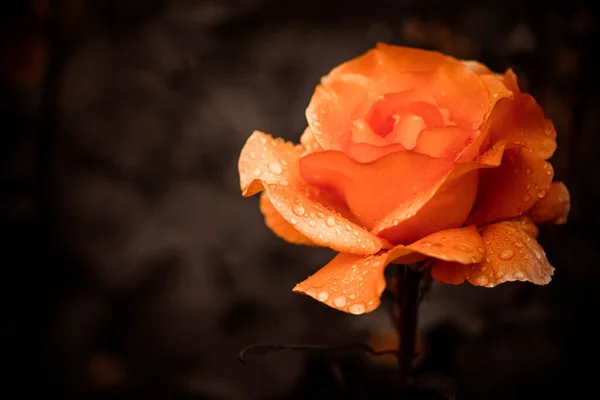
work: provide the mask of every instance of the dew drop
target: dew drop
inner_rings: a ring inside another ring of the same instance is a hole
[[[491,258],[490,257],[486,257],[485,261],[487,262],[485,263],[491,263]]]
[[[351,305],[349,308],[349,310],[352,314],[357,315],[363,314],[365,312],[365,308],[364,304],[360,303],[358,303]]]
[[[277,162],[270,162],[268,166],[270,171],[275,174],[280,174],[282,171],[282,169],[281,165]]]
[[[454,246],[456,250],[463,252],[468,252],[472,251],[472,248],[470,246],[460,243]]]
[[[324,218],[326,216],[321,212],[317,212],[317,216],[320,218]]]
[[[357,296],[353,293],[349,295],[349,298],[352,300],[354,300],[356,297]]]
[[[523,246],[524,245],[520,242],[516,242],[515,244],[514,242],[514,246],[517,248],[522,248]]]
[[[539,251],[535,250],[534,249],[534,253],[537,259],[540,260],[542,259],[542,255]]]
[[[312,220],[308,220],[308,224],[310,227],[314,227],[316,226],[316,222],[315,221],[311,219]]]
[[[430,247],[432,246],[432,243],[427,241],[425,241],[421,243],[423,246]]]
[[[322,302],[326,301],[329,297],[329,294],[327,292],[323,291],[318,294],[317,299]]]
[[[327,218],[325,222],[327,226],[332,227],[335,225],[335,219],[332,217],[327,217]]]
[[[486,275],[481,275],[474,280],[477,285],[484,286],[489,284],[489,280]]]
[[[524,202],[529,202],[531,199],[532,198],[528,195],[526,195],[523,199]]]
[[[392,223],[394,225],[392,226],[397,226],[399,225],[399,221],[398,219],[394,219]]]
[[[477,262],[477,258],[474,256],[472,256],[471,255],[470,260],[472,263],[476,263]]]
[[[549,170],[546,170],[546,175],[547,175],[549,176],[553,174],[551,173],[553,173],[551,169],[547,169]]]
[[[297,220],[295,218],[291,218],[290,221],[291,224],[293,225],[297,223]]]
[[[262,144],[266,144],[267,143],[267,139],[264,137],[260,137],[260,141]]]
[[[255,152],[251,152],[249,153],[251,158],[254,159],[256,158],[256,156]]]
[[[345,228],[347,231],[351,231],[352,229],[353,228],[349,225],[347,224],[346,223]]]
[[[478,246],[477,249],[480,253],[483,253],[484,252],[484,248],[480,246]]]
[[[503,260],[509,260],[513,258],[514,254],[513,250],[509,249],[505,249],[499,254],[499,258]]]
[[[299,204],[297,204],[292,207],[292,211],[295,212],[293,213],[299,216],[303,216],[305,214],[305,210],[303,206]]]
[[[337,235],[341,235],[342,232],[340,228],[336,227],[335,230]]]
[[[525,278],[524,274],[520,271],[516,271],[518,272],[515,272],[513,276],[514,276],[515,279],[519,280],[523,280]]]
[[[257,177],[260,176],[262,172],[261,170],[257,168],[258,169],[255,169],[253,173],[255,174],[253,175]]]
[[[542,190],[537,193],[538,198],[540,198],[540,199],[545,197],[547,193],[547,191],[546,190]]]
[[[346,304],[346,298],[343,296],[339,296],[341,297],[337,297],[334,301],[334,305],[337,307],[344,307]]]

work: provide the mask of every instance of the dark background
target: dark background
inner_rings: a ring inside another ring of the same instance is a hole
[[[238,350],[252,342],[338,344],[361,341],[392,329],[384,308],[361,317],[346,315],[291,292],[291,288],[334,256],[327,250],[296,247],[279,240],[264,227],[256,198],[242,199],[238,187],[237,156],[254,128],[297,141],[305,125],[304,109],[319,78],[334,66],[365,51],[378,41],[437,49],[458,57],[479,59],[498,71],[514,67],[523,88],[533,93],[557,127],[559,147],[552,160],[557,178],[569,184],[573,206],[567,226],[542,228],[541,241],[557,271],[549,287],[512,283],[491,289],[435,285],[421,307],[422,361],[417,371],[432,384],[448,385],[434,373],[456,379],[458,399],[525,399],[597,393],[598,365],[599,234],[600,196],[598,62],[592,55],[598,43],[598,19],[589,2],[411,0],[330,1],[222,0],[37,0],[4,2],[0,8],[1,94],[0,192],[2,327],[2,398],[21,399],[36,393],[70,399],[373,399],[394,397],[394,360],[366,358],[353,352],[327,356],[289,352],[252,357],[246,367],[237,360]]]

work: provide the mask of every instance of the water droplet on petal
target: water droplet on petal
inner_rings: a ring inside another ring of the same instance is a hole
[[[360,303],[355,303],[357,304],[354,304],[349,307],[349,311],[353,314],[358,315],[362,314],[365,312],[365,308],[364,304]]]
[[[545,197],[547,193],[547,191],[545,190],[540,190],[537,194],[538,198],[540,198],[540,199]]]
[[[294,225],[298,222],[297,221],[295,218],[291,218],[290,221],[291,224]]]
[[[249,153],[251,158],[254,159],[256,158],[256,156],[255,152],[251,152]]]
[[[322,302],[326,301],[329,297],[329,294],[327,292],[323,291],[318,294],[317,299]]]
[[[472,248],[469,246],[465,244],[460,243],[455,246],[456,251],[457,250],[463,252],[468,252],[472,251]]]
[[[523,280],[525,278],[524,274],[520,271],[516,271],[518,272],[515,272],[513,276],[514,276],[515,279],[519,280]]]
[[[317,212],[317,216],[320,218],[324,218],[326,216],[321,212]]]
[[[508,260],[512,259],[514,255],[514,251],[510,249],[505,249],[499,254],[499,258],[502,260]]]
[[[540,260],[542,259],[542,255],[539,251],[535,250],[534,249],[534,253],[537,259]]]
[[[349,225],[347,224],[346,223],[345,228],[347,231],[351,231],[352,229],[353,228]]]
[[[282,169],[281,165],[277,162],[270,162],[268,166],[270,171],[275,174],[280,174],[282,171]]]
[[[335,225],[335,219],[332,217],[327,217],[326,221],[325,221],[327,226],[332,227]]]
[[[520,242],[515,242],[514,245],[516,248],[522,248],[523,246],[524,245]]]
[[[480,246],[478,246],[477,249],[480,253],[483,253],[484,252],[484,248]]]
[[[257,168],[258,169],[255,169],[253,173],[255,174],[253,175],[257,177],[260,176],[262,172],[261,170]]]
[[[524,202],[529,202],[531,199],[532,198],[528,195],[526,195],[523,199]]]
[[[397,226],[399,225],[399,221],[398,219],[394,219],[392,223],[394,225],[392,226]]]
[[[308,224],[310,227],[314,227],[316,226],[316,222],[315,221],[311,219],[312,220],[308,220]]]
[[[292,211],[295,212],[293,213],[299,216],[303,216],[305,214],[305,210],[303,206],[299,204],[297,204],[292,207]]]
[[[334,301],[334,305],[337,307],[341,307],[340,308],[345,306],[347,301],[345,297],[343,296],[339,296],[341,297],[337,297]]]
[[[474,281],[477,285],[484,286],[488,284],[489,283],[489,279],[484,275],[480,275],[482,276],[477,277]]]

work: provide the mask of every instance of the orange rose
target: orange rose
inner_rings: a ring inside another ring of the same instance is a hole
[[[427,259],[434,260],[431,271],[434,278],[445,283],[458,284],[467,280],[474,285],[492,287],[502,282],[518,280],[547,285],[554,271],[536,240],[538,232],[534,222],[565,223],[569,208],[569,194],[563,183],[552,182],[554,171],[548,161],[556,147],[556,131],[532,96],[520,92],[515,75],[509,70],[503,75],[493,73],[479,62],[463,61],[435,52],[380,44],[365,54],[334,69],[318,85],[307,109],[308,125],[298,146],[256,131],[248,140],[240,155],[239,168],[243,196],[250,196],[264,190],[260,204],[267,225],[275,234],[292,243],[328,247],[340,252],[331,262],[293,289],[343,311],[358,314],[375,310],[385,287],[384,269],[391,262],[406,264]]]

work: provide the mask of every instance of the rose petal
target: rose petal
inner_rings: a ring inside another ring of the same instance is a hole
[[[390,154],[371,163],[361,164],[352,160],[341,152],[329,151],[307,155],[300,160],[300,171],[303,178],[311,185],[320,189],[336,193],[345,199],[346,203],[351,211],[361,223],[368,228],[372,228],[384,217],[401,204],[412,199],[432,187],[446,175],[453,165],[453,161],[444,159],[435,158],[410,152],[399,152]]]
[[[386,286],[384,271],[388,264],[386,252],[385,254],[363,257],[347,254],[339,254],[333,260],[307,279],[294,287],[293,292],[307,295],[333,308],[346,312],[357,314],[367,313],[376,309],[380,303],[380,298]]]
[[[292,291],[307,295],[332,307],[345,312],[360,314],[373,311],[380,305],[380,297],[386,286],[384,274],[385,269],[389,263],[394,262],[406,264],[423,260],[426,256],[466,263],[477,262],[483,260],[482,247],[484,243],[474,227],[467,227],[436,233],[408,246],[397,246],[387,252],[376,255],[363,257],[346,254],[339,254],[329,263],[307,279],[296,286]]]
[[[480,232],[484,240],[486,249],[486,257],[483,262],[470,265],[462,265],[452,262],[438,261],[432,267],[431,273],[434,279],[450,284],[459,284],[466,280],[475,285],[480,286],[493,287],[501,283],[509,281],[529,281],[539,285],[544,285],[550,282],[554,269],[549,263],[543,250],[534,238],[525,230],[521,229],[522,222],[505,221],[487,226]]]
[[[355,254],[373,254],[380,250],[386,243],[360,226],[348,219],[344,209],[309,186],[303,181],[298,172],[297,163],[303,148],[281,140],[274,139],[269,135],[256,131],[251,136],[242,150],[239,162],[240,182],[243,196],[248,197],[265,189],[272,204],[285,221],[289,223],[300,233],[319,246],[329,247],[337,251]]]
[[[523,149],[511,149],[506,151],[501,164],[498,168],[484,170],[480,171],[480,186],[472,215],[468,219],[467,223],[483,226],[489,223],[514,218],[525,213],[540,199],[546,195],[551,183],[554,172],[552,166],[542,158]]]
[[[454,261],[461,264],[470,264],[483,261],[485,254],[483,240],[474,226],[459,228],[436,232],[406,247],[414,251],[432,258],[449,261]]]
[[[548,190],[547,195],[535,204],[531,211],[531,215],[534,221],[539,223],[562,224],[566,223],[568,215],[570,211],[570,196],[567,186],[562,182],[553,182]]]
[[[360,118],[366,114],[366,109],[361,111],[360,106],[364,104],[370,104],[369,98],[374,95],[369,82],[366,78],[359,75],[347,75],[327,85],[322,84],[317,86],[306,111],[306,117],[310,127],[315,136],[315,139],[324,150],[343,150],[351,139],[350,130],[352,120]]]
[[[426,154],[433,157],[441,157],[454,160],[457,156],[472,140],[475,135],[473,131],[465,130],[456,126],[449,126],[441,128],[428,128],[423,130],[420,134],[414,151],[421,154]]]
[[[490,117],[494,119],[489,130],[489,141],[490,145],[502,140],[504,140],[524,146],[543,159],[547,159],[551,157],[556,149],[556,132],[551,121],[546,119],[542,110],[533,97],[528,94],[516,94],[514,100],[500,103],[498,105]],[[495,113],[499,114],[496,116],[492,115]]]
[[[314,246],[315,244],[309,239],[301,234],[288,222],[283,218],[271,203],[266,192],[263,192],[260,197],[260,209],[265,218],[265,223],[269,229],[270,229],[279,237],[290,243],[300,245]]]
[[[477,170],[483,168],[490,168],[497,167],[500,163],[507,144],[500,142],[479,157],[473,162],[455,165],[451,171],[430,188],[400,205],[393,211],[378,222],[371,232],[395,244],[400,243],[408,243],[433,232],[461,226],[471,210],[475,198],[477,187]]]
[[[322,147],[318,143],[315,138],[315,136],[310,127],[308,126],[303,133],[300,138],[300,142],[304,149],[301,155],[312,153],[312,152],[323,151]]]
[[[370,50],[364,54],[349,61],[335,68],[323,79],[323,83],[327,84],[331,81],[348,74],[361,74],[375,81],[385,81],[402,73],[411,72],[419,72],[430,71],[443,64],[449,63],[456,64],[458,61],[439,52],[378,43],[376,48]]]

